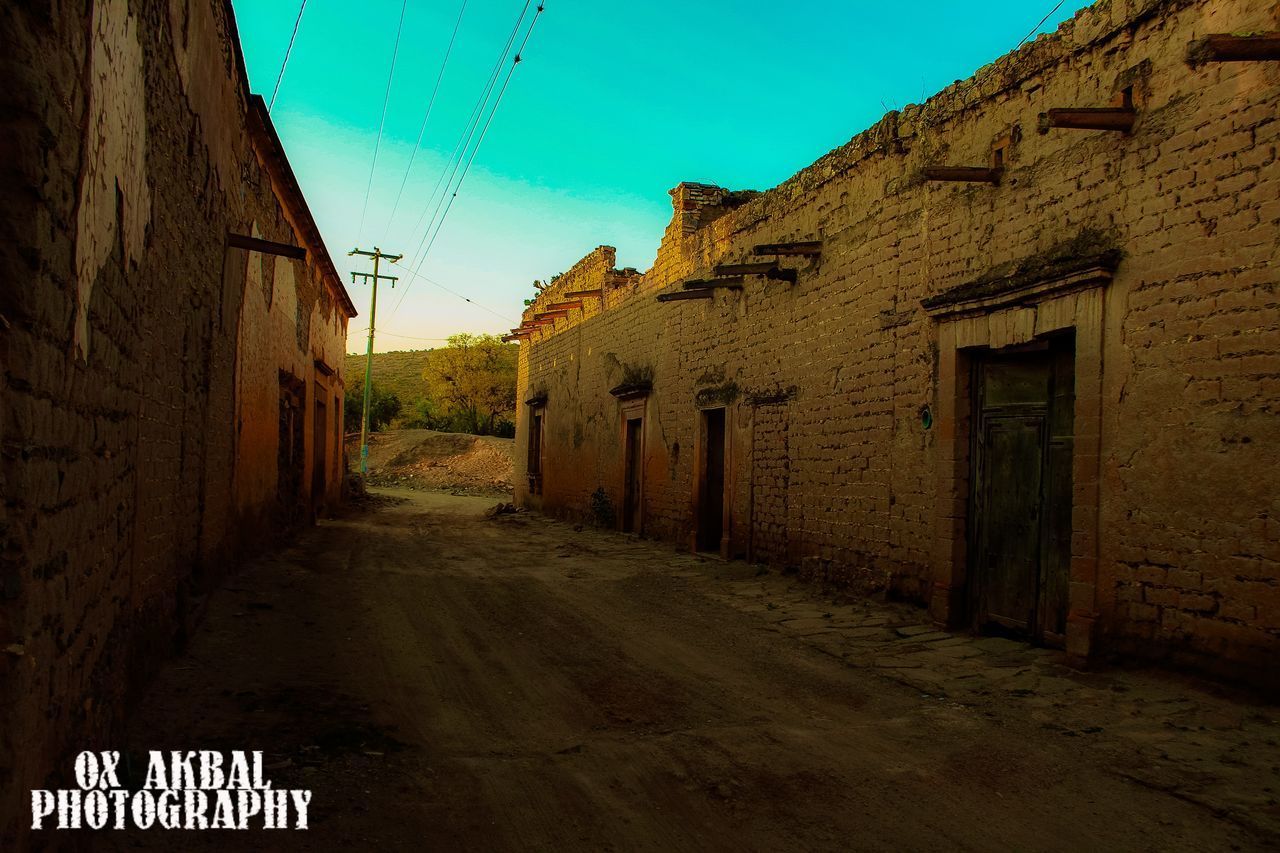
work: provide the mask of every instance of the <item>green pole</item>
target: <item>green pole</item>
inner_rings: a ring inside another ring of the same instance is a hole
[[[371,376],[375,329],[379,261],[382,252],[375,247],[371,306],[364,386],[361,432],[361,446],[360,469],[362,476],[367,475],[368,467],[368,435],[370,423],[371,388]]]

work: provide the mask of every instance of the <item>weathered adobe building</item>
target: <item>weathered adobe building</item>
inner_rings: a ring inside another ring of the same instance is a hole
[[[613,249],[601,246],[537,296],[519,330],[518,501],[559,515],[614,518],[619,527],[713,552],[796,568],[802,575],[915,599],[950,627],[1003,630],[1065,649],[1076,660],[1118,653],[1201,667],[1277,687],[1280,675],[1280,232],[1280,72],[1275,40],[1250,35],[1280,29],[1280,6],[1272,0],[1102,0],[1059,28],[917,106],[895,112],[770,192],[752,195],[689,182],[672,191],[675,214],[648,273],[615,270]]]
[[[63,787],[75,751],[106,747],[135,689],[188,632],[206,594],[237,558],[280,539],[289,526],[331,508],[341,496],[343,363],[347,325],[355,310],[330,260],[260,98],[250,96],[229,3],[101,0],[88,4],[7,4],[0,13],[5,131],[0,133],[4,236],[0,251],[0,431],[0,541],[0,848],[16,849],[33,787]]]

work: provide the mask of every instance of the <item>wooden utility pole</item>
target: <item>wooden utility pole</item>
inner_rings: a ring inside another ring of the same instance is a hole
[[[373,274],[351,271],[353,284],[358,276],[372,283],[372,294],[364,387],[361,432],[360,471],[363,477],[368,471],[368,436],[370,420],[371,388],[371,373],[374,342],[378,280],[383,279],[390,280],[393,288],[398,277],[379,275],[379,261],[384,258],[394,263],[402,259],[403,255],[391,255],[383,253],[376,245],[372,252],[356,248],[349,252],[349,256],[360,255],[373,258]]]

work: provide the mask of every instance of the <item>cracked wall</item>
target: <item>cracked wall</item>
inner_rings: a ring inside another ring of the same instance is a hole
[[[596,252],[571,272],[605,294],[525,337],[520,354],[520,389],[545,392],[544,492],[539,498],[518,486],[519,500],[565,516],[586,517],[588,495],[601,485],[617,504],[623,490],[618,402],[609,396],[622,364],[651,364],[655,374],[646,405],[645,532],[687,545],[693,540],[699,394],[731,381],[740,390],[730,409],[730,554],[787,564],[810,576],[926,602],[941,575],[937,543],[964,522],[964,507],[952,507],[936,473],[951,462],[953,424],[922,425],[921,412],[939,410],[941,326],[920,303],[1005,264],[1034,257],[1087,228],[1117,233],[1126,257],[1083,322],[1100,344],[1094,412],[1097,483],[1081,483],[1080,502],[1092,488],[1096,528],[1076,530],[1074,549],[1094,551],[1096,652],[1120,651],[1259,680],[1280,650],[1280,437],[1275,420],[1280,378],[1280,205],[1280,68],[1274,63],[1187,64],[1188,44],[1206,34],[1275,30],[1280,10],[1264,0],[1103,0],[1068,23],[920,104],[897,111],[770,192],[742,199],[718,187],[686,183],[673,190],[673,218],[649,271],[623,277]],[[790,240],[822,240],[821,257],[784,259],[799,275],[795,285],[748,277],[740,291],[718,290],[710,300],[658,303],[654,297],[721,264],[754,260],[752,246]],[[1050,108],[1108,106],[1129,87],[1137,105],[1132,134],[1059,129],[1037,133],[1038,115]],[[1006,164],[1000,185],[927,183],[920,172],[927,165],[989,166],[999,148]],[[1004,317],[985,339],[1007,342],[1036,332]],[[559,280],[526,311],[526,321],[566,296]],[[770,390],[795,388],[786,402],[763,404]],[[524,455],[527,420],[521,419],[516,448]]]
[[[265,118],[255,123],[229,5],[220,1],[98,0],[85,4],[9,4],[0,14],[0,72],[10,84],[0,90],[0,200],[7,214],[0,223],[0,277],[23,285],[0,288],[0,717],[0,848],[22,849],[27,803],[22,796],[79,750],[107,747],[129,703],[162,660],[184,644],[210,591],[246,552],[281,540],[287,530],[269,524],[283,502],[300,522],[337,500],[342,454],[331,439],[318,492],[312,490],[314,436],[336,436],[341,419],[341,370],[347,319],[354,313]],[[274,488],[238,493],[235,479],[251,464],[275,485],[281,369],[299,378],[305,390],[302,488],[283,499]],[[254,222],[269,240],[308,247],[307,260],[264,263],[258,254],[227,247],[228,234],[250,234]],[[282,315],[265,325],[263,267],[272,267],[273,299]],[[327,424],[317,431],[315,398],[325,399]],[[237,412],[254,427],[251,437],[236,433]],[[257,427],[268,416],[272,425],[258,441]],[[271,406],[252,407],[265,388]]]

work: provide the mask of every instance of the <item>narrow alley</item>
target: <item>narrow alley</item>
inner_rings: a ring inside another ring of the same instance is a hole
[[[264,749],[267,773],[278,787],[311,789],[311,832],[182,833],[186,849],[445,850],[1262,850],[1280,843],[1280,729],[1272,708],[1169,673],[1075,672],[1057,663],[1060,653],[923,627],[919,608],[824,596],[820,587],[742,563],[695,557],[652,542],[521,513],[492,514],[493,499],[386,489],[302,535],[291,548],[252,562],[213,595],[187,653],[164,666],[127,725],[128,773],[147,749],[239,748]],[[174,832],[97,832],[94,843],[109,849],[174,849]]]

